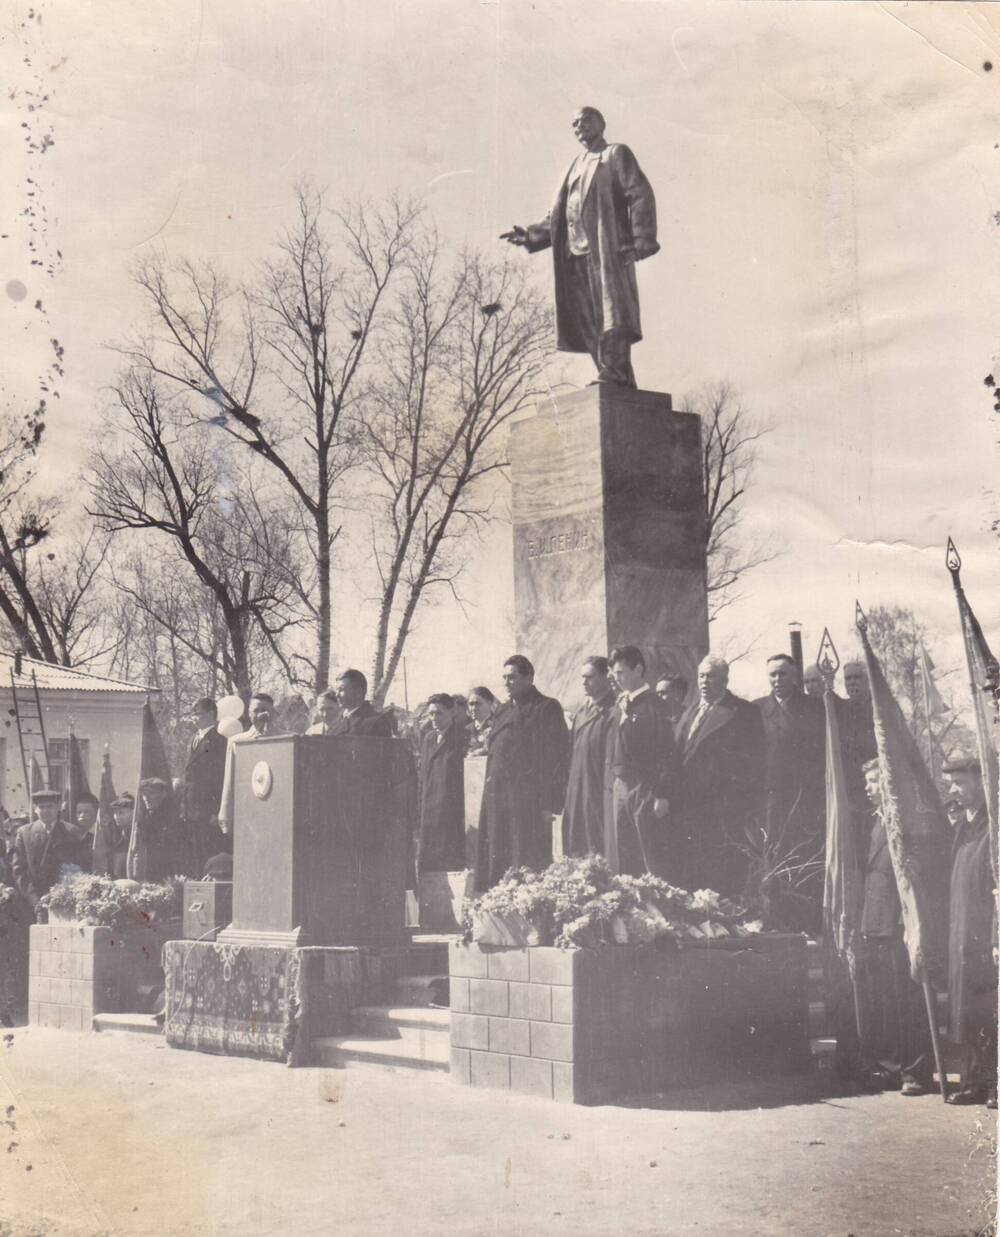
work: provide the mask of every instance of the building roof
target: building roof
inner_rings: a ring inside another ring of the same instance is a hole
[[[149,693],[157,693],[160,689],[95,675],[81,670],[23,657],[21,661],[21,673],[15,680],[18,690],[30,690],[33,672],[39,691],[53,691],[111,693],[127,696],[143,696]],[[9,689],[12,671],[15,665],[14,653],[0,651],[0,690]]]

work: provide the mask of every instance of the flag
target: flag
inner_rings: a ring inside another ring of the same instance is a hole
[[[29,797],[39,790],[47,789],[46,783],[39,765],[36,756],[32,753],[30,767],[30,780]]]
[[[855,939],[860,922],[864,878],[857,854],[857,837],[844,769],[837,711],[837,699],[832,686],[833,679],[831,674],[827,679],[824,700],[826,719],[826,864],[824,898],[824,934],[831,940],[839,954],[846,959],[853,978],[855,971]]]
[[[88,779],[84,768],[81,748],[75,735],[71,729],[69,737],[69,747],[66,785],[64,790],[61,808],[63,819],[70,822],[75,821],[77,802],[82,794],[90,794]]]
[[[928,720],[935,717],[939,717],[946,714],[950,711],[937,689],[933,676],[934,665],[925,647],[920,643],[919,670],[921,677],[923,693]]]
[[[112,834],[114,823],[112,804],[117,797],[113,782],[113,777],[109,753],[106,748],[104,753],[99,794],[99,808],[94,840],[94,873],[113,876],[111,856],[112,848]]]
[[[135,805],[127,858],[127,872],[130,879],[146,880],[148,866],[147,842],[143,826],[145,810],[140,788],[142,781],[148,778],[157,777],[165,781],[169,787],[172,783],[169,764],[163,742],[148,699],[143,708],[140,755],[140,765],[135,794]]]
[[[882,796],[882,818],[886,833],[902,909],[904,936],[914,980],[922,984],[932,972],[939,976],[945,973],[948,922],[947,901],[950,876],[950,832],[937,789],[868,639],[867,621],[859,607],[857,623],[870,681]]]
[[[990,854],[994,885],[998,885],[998,851],[997,841],[998,812],[998,765],[996,723],[997,696],[1000,673],[997,662],[986,641],[979,623],[967,599],[960,581],[961,560],[953,543],[949,537],[947,564],[952,576],[958,607],[969,675],[970,688],[989,822]]]

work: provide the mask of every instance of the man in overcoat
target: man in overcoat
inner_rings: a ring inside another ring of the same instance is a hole
[[[32,793],[32,803],[35,813],[35,819],[19,828],[15,837],[12,862],[15,885],[34,909],[39,900],[58,881],[63,865],[80,866],[77,842],[60,816],[60,795],[58,791],[39,790]]]
[[[681,791],[678,811],[686,856],[685,885],[688,889],[710,888],[738,902],[744,893],[748,871],[748,829],[760,820],[764,734],[759,709],[728,691],[729,664],[719,656],[707,656],[698,666],[698,699],[684,711],[676,731],[681,770]]]
[[[486,890],[499,881],[509,867],[521,865],[540,871],[552,863],[552,823],[563,807],[569,758],[569,736],[561,705],[534,687],[534,667],[526,657],[516,654],[506,661],[502,671],[507,700],[496,712],[488,740],[486,768],[478,838],[477,889]]]
[[[195,848],[194,869],[200,877],[208,858],[229,849],[230,843],[218,825],[218,813],[226,764],[227,740],[218,730],[217,708],[214,699],[206,697],[198,700],[193,707],[196,729],[189,743],[181,796],[182,812]]]
[[[951,761],[942,769],[950,784],[949,790],[964,810],[955,834],[950,892],[949,955],[949,1037],[961,1051],[961,1087],[948,1098],[952,1104],[986,1103],[995,1109],[997,1096],[997,1014],[998,974],[995,953],[997,924],[989,846],[989,822],[980,762],[974,756]]]
[[[418,768],[420,804],[419,828],[416,859],[417,873],[457,871],[465,868],[465,820],[464,787],[465,734],[463,722],[455,716],[453,699],[448,693],[437,693],[429,697],[427,713],[429,725],[420,732]]]
[[[609,666],[606,657],[594,655],[584,662],[581,675],[585,700],[574,716],[571,729],[571,756],[562,824],[564,855],[581,857],[591,854],[604,854],[604,830],[610,790],[608,774],[609,738],[615,721],[616,693],[614,684],[609,677]]]
[[[543,221],[502,234],[502,238],[533,253],[551,247],[554,265],[557,341],[558,350],[590,353],[598,371],[597,382],[636,386],[630,359],[631,345],[642,339],[635,263],[657,253],[655,197],[630,148],[604,140],[605,120],[595,107],[582,107],[572,119],[573,133],[584,148],[565,174],[551,210]]]
[[[677,809],[678,781],[675,744],[668,706],[656,695],[645,680],[645,660],[636,646],[624,646],[612,650],[608,659],[619,691],[615,722],[610,735],[609,771],[611,787],[610,809],[606,817],[605,855],[613,872],[635,875],[651,873],[678,884],[682,881],[684,861],[676,819],[670,820],[670,812]]]
[[[787,929],[819,932],[822,923],[825,841],[825,712],[823,702],[802,692],[794,660],[786,654],[777,654],[766,662],[771,693],[755,701],[764,725],[764,808],[767,851],[764,865],[770,873],[780,866],[783,873],[772,881],[770,892],[779,904]]]
[[[336,692],[342,714],[329,726],[327,733],[333,735],[365,736],[370,737],[394,737],[396,730],[395,718],[391,710],[379,711],[366,699],[368,685],[366,676],[359,670],[347,669],[337,679]]]

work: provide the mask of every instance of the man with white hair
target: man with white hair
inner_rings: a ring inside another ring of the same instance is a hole
[[[678,725],[677,736],[681,765],[681,818],[687,854],[686,883],[690,889],[708,887],[737,900],[742,896],[747,876],[746,831],[760,812],[763,763],[763,728],[759,711],[749,702],[728,691],[729,664],[721,657],[709,655],[698,666],[698,699],[685,710]]]

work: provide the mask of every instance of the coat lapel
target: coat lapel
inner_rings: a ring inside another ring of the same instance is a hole
[[[711,711],[691,738],[690,743],[685,744],[685,756],[693,754],[704,740],[729,722],[734,714],[734,709],[724,698],[715,704]],[[694,718],[697,714],[697,706],[695,706],[691,721],[693,725]]]

